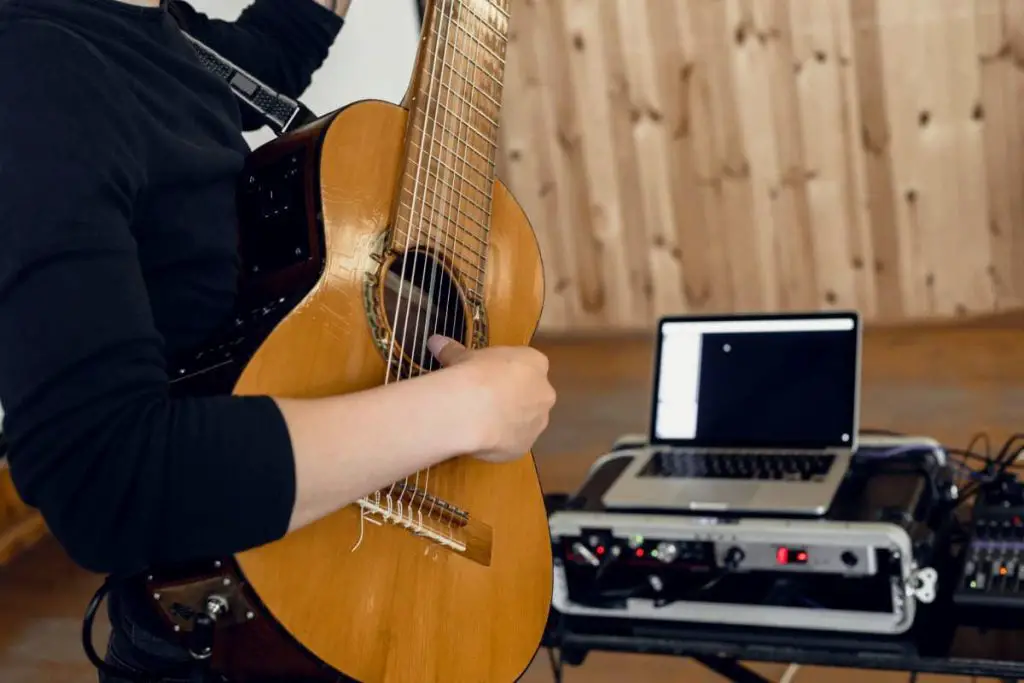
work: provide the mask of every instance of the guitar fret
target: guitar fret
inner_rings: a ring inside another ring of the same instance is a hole
[[[499,88],[503,88],[503,83],[502,79],[494,74],[487,71],[475,58],[464,51],[457,45],[439,36],[436,31],[431,30],[430,35],[436,39],[446,41],[443,50],[451,50],[463,56],[470,64],[491,81]],[[499,62],[499,66],[504,67],[504,61],[499,55],[494,55]],[[486,46],[477,39],[471,36],[472,40],[480,45]],[[462,24],[455,24],[461,28]]]
[[[414,234],[419,237],[432,241],[440,246],[445,247],[450,238],[457,246],[462,248],[468,254],[476,259],[484,257],[483,249],[475,248],[460,238],[457,234],[450,232],[444,233],[445,228],[439,225],[432,220],[427,219],[426,222],[432,227],[436,227],[442,234],[440,238],[432,231],[428,231],[424,233],[421,229],[413,233],[407,230],[398,232],[408,237]],[[476,267],[476,260],[465,259],[470,266]],[[455,252],[456,255],[461,255],[461,252]]]
[[[435,157],[430,160],[429,164],[435,164],[450,172],[471,189],[479,193],[485,197],[489,197],[491,193],[487,190],[478,186],[467,178],[440,159]],[[471,166],[469,168],[485,179],[489,179],[490,175]],[[442,152],[447,151],[439,142],[434,142],[431,146],[439,146]],[[428,165],[427,172],[430,173]]]
[[[455,208],[456,212],[455,216],[449,217],[449,221],[459,217],[467,219],[473,226],[461,226],[462,233],[473,237],[482,243],[486,243],[486,239],[475,234],[473,231],[474,226],[480,228],[486,236],[490,228],[478,220],[462,211],[452,202],[443,198],[437,198],[447,206]],[[415,213],[408,218],[420,217],[430,212],[442,214],[447,212],[440,211],[434,204],[430,204],[425,207],[426,210],[420,209],[414,209],[410,201],[409,208]],[[409,194],[413,191],[407,188],[402,188],[402,194]]]
[[[503,15],[507,22],[510,18],[507,0],[488,0],[488,5]]]
[[[460,124],[465,126],[477,135],[486,139],[487,140],[493,140],[495,136],[492,134],[488,134],[482,131],[471,123],[461,118],[451,109],[444,104],[434,103],[438,108],[453,116]]]
[[[499,27],[492,26],[489,19],[480,15],[476,10],[473,2],[463,3],[461,8],[466,10],[476,18],[487,28],[494,32],[494,33],[505,41],[507,40],[507,23],[510,17],[508,13],[493,3],[488,3],[491,8],[503,14],[504,21],[504,25]]]
[[[410,235],[412,230],[421,235],[432,235],[434,227],[442,232],[447,231],[454,241],[468,250],[475,256],[484,256],[487,243],[486,238],[477,234],[472,230],[448,230],[456,227],[452,218],[435,210],[430,212],[448,222],[447,226],[441,225],[432,218],[416,210],[406,201],[399,201],[399,208],[409,212],[407,216],[409,220],[405,228]],[[423,221],[429,225],[430,230],[424,232],[421,227],[412,228],[413,223]],[[462,238],[471,238],[481,246],[475,247]]]
[[[486,43],[476,36],[469,32],[473,27],[468,27],[458,20],[454,21],[455,26],[464,29],[466,34],[470,40],[486,50],[501,66],[505,66],[505,59],[493,50]],[[481,24],[486,28],[495,33],[500,33],[497,29],[485,23],[481,20]]]
[[[460,219],[467,219],[470,223],[474,223],[473,219],[458,210],[453,214],[441,210],[436,206],[430,206],[426,211],[414,209],[408,198],[403,203],[403,207],[409,210],[407,217],[409,226],[416,225],[420,220],[428,222],[429,228],[425,233],[418,225],[419,234],[433,235],[433,229],[437,228],[441,231],[452,236],[452,240],[472,250],[473,255],[480,256],[485,256],[483,249],[473,248],[465,238],[471,239],[482,246],[486,246],[487,242],[486,237],[477,233],[472,225],[462,225]],[[431,217],[436,215],[444,224],[440,225]],[[407,190],[402,192],[407,195]]]
[[[457,137],[458,134],[447,127],[444,123],[439,121],[432,124],[435,127],[452,136],[462,145],[464,150],[471,152],[484,161],[492,168],[495,164],[491,156],[482,152],[475,147],[466,139]],[[423,132],[422,124],[418,121],[415,121],[410,129]],[[487,142],[492,146],[496,147],[493,143]]]
[[[484,206],[470,197],[460,192],[459,188],[447,181],[430,169],[427,170],[428,175],[433,177],[435,181],[434,186],[440,185],[445,190],[450,190],[462,201],[466,201],[474,208],[478,210],[485,216],[489,213],[489,208]],[[424,190],[430,192],[437,194],[436,190],[426,187],[426,183],[424,183]],[[403,191],[412,192],[412,188],[403,188]]]
[[[410,202],[419,202],[424,210],[438,209],[434,204],[435,200],[443,202],[484,231],[488,230],[487,223],[489,215],[489,208],[482,205],[466,196],[451,184],[435,182],[432,187],[428,187],[426,183],[413,187],[402,187],[400,192],[410,195]],[[476,209],[480,214],[472,215],[463,207],[462,202],[469,203],[469,210]],[[456,197],[454,201],[445,196],[450,195]],[[441,177],[434,175],[439,182]],[[441,191],[437,190],[440,185]]]
[[[449,95],[454,95],[458,100],[472,109],[488,123],[495,128],[499,126],[498,122],[489,114],[481,109],[478,105],[455,91],[449,84],[440,83],[439,88],[446,90]]]
[[[469,84],[473,90],[474,94],[481,95],[489,101],[496,109],[500,109],[501,103],[487,92],[475,81],[463,73],[454,70],[449,68],[445,75],[453,78],[457,78],[465,83]],[[474,65],[474,67],[479,69],[479,66]]]

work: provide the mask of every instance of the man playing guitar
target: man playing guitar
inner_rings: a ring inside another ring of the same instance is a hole
[[[235,180],[249,151],[241,133],[263,125],[254,112],[241,108],[227,85],[201,66],[179,27],[185,22],[191,34],[282,94],[295,98],[308,86],[342,26],[350,0],[254,0],[235,22],[214,20],[175,0],[0,0],[0,340],[0,389],[12,477],[24,500],[42,512],[51,531],[75,561],[91,571],[131,576],[152,565],[240,552],[281,538],[380,487],[462,453],[498,461],[521,457],[545,427],[554,399],[545,357],[528,347],[469,350],[438,336],[429,345],[446,369],[416,379],[344,396],[305,400],[260,396],[171,397],[166,359],[198,345],[232,313],[237,279]],[[125,583],[111,595],[112,634],[107,660],[124,669],[152,673],[189,660],[189,654],[168,640],[134,584]],[[393,428],[393,416],[402,415],[402,429]]]

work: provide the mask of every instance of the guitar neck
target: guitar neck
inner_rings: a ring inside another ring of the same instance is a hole
[[[489,229],[508,36],[509,0],[432,0],[426,5],[421,43],[412,83],[405,157],[392,226],[390,247],[399,250],[418,244],[442,250],[468,278],[482,277]]]

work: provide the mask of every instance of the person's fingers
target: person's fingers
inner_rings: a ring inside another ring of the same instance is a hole
[[[458,362],[467,352],[466,348],[458,342],[450,338],[440,335],[433,335],[428,340],[427,344],[430,351],[435,358],[444,366],[449,366]]]

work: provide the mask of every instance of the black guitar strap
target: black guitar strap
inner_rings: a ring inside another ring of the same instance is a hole
[[[169,12],[177,22],[184,36],[193,48],[201,64],[211,72],[226,82],[239,100],[256,111],[277,135],[289,132],[315,119],[315,114],[301,103],[277,92],[188,33],[184,20],[175,10],[173,2],[169,6]]]

